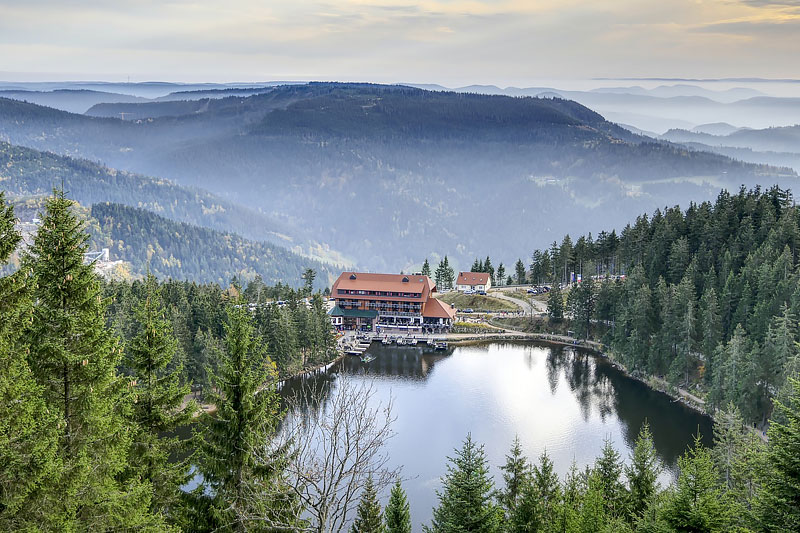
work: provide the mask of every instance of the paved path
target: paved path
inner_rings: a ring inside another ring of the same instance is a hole
[[[490,293],[490,296],[511,302],[521,307],[526,315],[531,315],[533,311],[540,313],[546,313],[547,309],[546,303],[533,299],[527,301],[513,296],[507,295],[504,291],[510,291],[514,289],[496,289]],[[532,308],[531,301],[534,303]]]

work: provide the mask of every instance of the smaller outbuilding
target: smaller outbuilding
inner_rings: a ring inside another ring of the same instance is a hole
[[[491,278],[489,273],[477,272],[459,272],[455,285],[456,290],[460,292],[473,291],[488,291],[491,286]]]

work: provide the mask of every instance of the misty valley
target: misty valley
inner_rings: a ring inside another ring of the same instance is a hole
[[[800,531],[800,210],[795,201],[800,163],[800,109],[793,80],[594,79],[523,87],[306,81],[226,83],[0,81],[0,529],[10,531],[149,531],[354,533]]]

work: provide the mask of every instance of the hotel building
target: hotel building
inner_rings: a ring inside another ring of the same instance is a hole
[[[370,331],[381,333],[440,333],[448,331],[452,325],[456,314],[455,308],[433,297],[437,287],[428,276],[418,275],[361,273],[357,272],[343,272],[332,286],[331,295],[336,304],[330,312],[332,322],[338,329]]]

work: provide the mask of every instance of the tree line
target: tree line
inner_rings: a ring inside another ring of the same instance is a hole
[[[273,437],[283,415],[276,387],[280,368],[270,357],[266,339],[260,332],[276,315],[293,325],[281,325],[284,336],[303,331],[310,339],[294,339],[305,364],[330,354],[330,323],[320,308],[321,296],[315,295],[310,304],[284,310],[266,306],[263,319],[256,320],[244,294],[265,290],[252,284],[243,290],[171,282],[159,283],[151,273],[142,281],[110,287],[117,310],[111,313],[109,293],[84,257],[89,237],[63,190],[47,200],[39,231],[24,255],[20,269],[0,279],[0,464],[0,530],[86,531],[91,530],[191,531],[243,530],[245,523],[266,524],[269,519],[286,531],[301,523],[295,498],[288,493],[287,452],[276,450],[264,455],[263,444]],[[206,332],[217,344],[205,366],[208,395],[217,415],[200,417],[188,442],[180,442],[174,432],[196,417],[196,404],[189,400],[190,381],[185,368],[200,366],[183,353],[171,299],[177,296],[186,307],[190,323],[208,325]],[[0,192],[0,262],[5,262],[20,243],[13,210]],[[181,488],[198,473],[203,477],[200,489],[188,493]],[[309,323],[324,315],[327,332],[318,337]]]
[[[0,527],[5,530],[278,531],[340,531],[348,522],[346,511],[331,511],[332,503],[349,510],[360,494],[351,531],[409,532],[411,520],[401,484],[395,483],[385,510],[381,510],[376,493],[397,475],[385,469],[386,459],[379,450],[390,436],[391,413],[382,421],[369,403],[370,391],[346,390],[324,409],[318,400],[311,416],[295,421],[295,429],[314,427],[330,443],[345,443],[359,451],[339,458],[345,468],[320,468],[316,455],[304,463],[293,438],[279,439],[286,414],[276,387],[280,366],[270,355],[271,346],[257,310],[278,311],[291,321],[292,306],[258,306],[267,288],[251,282],[245,289],[158,282],[152,275],[132,285],[119,284],[109,292],[128,290],[131,294],[111,297],[83,257],[88,237],[62,190],[47,201],[41,226],[18,271],[0,279]],[[481,446],[468,438],[448,463],[429,530],[437,532],[476,531],[796,531],[800,525],[800,476],[796,460],[800,437],[800,381],[790,377],[777,401],[766,444],[746,429],[734,405],[726,408],[715,429],[715,448],[706,450],[699,441],[680,459],[678,483],[662,490],[657,483],[659,468],[646,426],[641,432],[627,467],[608,442],[593,466],[558,479],[545,453],[531,466],[516,442],[503,467],[504,486],[495,487]],[[173,433],[196,416],[196,405],[189,401],[179,338],[176,334],[170,293],[182,294],[194,320],[220,328],[214,365],[208,365],[208,395],[217,413],[198,416],[189,442],[181,442]],[[0,261],[5,262],[19,243],[13,212],[0,195]],[[122,300],[130,307],[130,315],[108,309]],[[189,491],[187,481],[200,473],[198,488]],[[330,477],[338,470],[347,471],[347,476]],[[314,274],[306,272],[307,291]]]
[[[469,436],[448,460],[446,475],[442,476],[431,523],[423,528],[428,533],[494,532],[525,533],[725,532],[797,531],[800,524],[799,490],[797,483],[800,478],[793,452],[800,443],[800,381],[792,379],[787,403],[777,403],[781,421],[771,426],[767,445],[747,428],[733,405],[723,413],[714,429],[714,447],[703,446],[700,436],[678,461],[679,474],[675,483],[663,488],[658,481],[663,468],[658,459],[648,424],[643,425],[626,463],[610,441],[606,441],[595,462],[581,470],[574,463],[561,480],[545,450],[533,464],[524,454],[517,438],[501,467],[503,482],[497,485],[489,472],[489,464],[483,448]],[[383,510],[371,485],[363,493],[352,532],[367,533],[410,532],[411,519],[404,493],[398,481],[393,488],[386,506]]]
[[[714,203],[692,204],[684,211],[677,207],[658,210],[650,217],[643,215],[619,233],[601,233],[601,238],[581,237],[573,245],[567,235],[560,246],[535,253],[530,275],[558,283],[568,279],[569,272],[583,272],[583,282],[571,286],[565,299],[558,290],[550,293],[550,319],[571,318],[571,326],[577,336],[605,341],[616,358],[633,374],[643,376],[662,376],[674,385],[688,388],[707,401],[711,413],[733,401],[746,421],[764,427],[772,411],[773,402],[786,385],[787,377],[800,367],[797,322],[800,315],[800,271],[798,263],[798,244],[800,240],[800,213],[789,192],[775,187],[766,191],[743,188],[733,195],[723,190]]]

